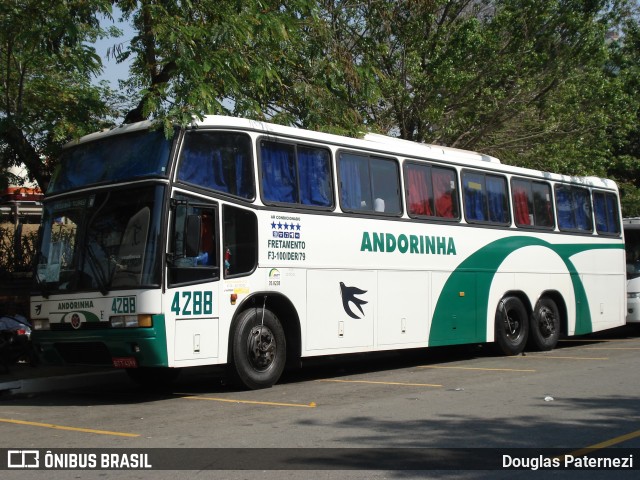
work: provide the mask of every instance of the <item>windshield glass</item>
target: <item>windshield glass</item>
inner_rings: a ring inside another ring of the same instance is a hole
[[[625,228],[624,233],[625,241],[626,259],[627,279],[630,279],[640,277],[640,229]]]
[[[42,293],[98,290],[105,294],[112,289],[159,285],[161,268],[159,239],[161,230],[160,213],[162,209],[164,187],[159,185],[138,186],[134,188],[106,190],[45,202],[43,216],[42,239],[36,278]]]
[[[161,130],[151,131],[145,130],[119,135],[113,135],[97,140],[81,144],[64,150],[57,168],[47,189],[47,194],[60,193],[84,186],[156,176],[166,177],[168,170],[168,164],[172,141],[167,139]]]

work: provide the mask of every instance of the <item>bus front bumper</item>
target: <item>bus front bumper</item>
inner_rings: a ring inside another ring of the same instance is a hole
[[[43,364],[54,365],[78,365],[111,366],[118,368],[153,367],[168,367],[164,316],[156,314],[153,318],[153,328],[128,328],[92,330],[59,331],[53,330],[35,330],[32,334],[32,342],[39,359]]]

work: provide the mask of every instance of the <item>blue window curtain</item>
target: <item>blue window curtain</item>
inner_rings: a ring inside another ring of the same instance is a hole
[[[213,190],[250,199],[254,197],[254,189],[251,145],[249,137],[243,134],[239,134],[216,132],[190,132],[186,138],[182,151],[178,175],[178,180]]]
[[[598,232],[609,233],[609,227],[607,219],[607,212],[604,194],[600,193],[594,193],[593,198],[594,211],[596,227]]]
[[[575,229],[576,227],[573,213],[572,196],[570,190],[566,188],[561,187],[556,189],[556,203],[558,224],[560,229]]]
[[[595,219],[597,232],[602,233],[616,234],[620,232],[616,197],[614,195],[605,193],[598,192],[593,194],[593,202]]]
[[[182,156],[181,166],[178,175],[178,179],[182,181],[229,194],[229,187],[225,179],[223,168],[223,161],[222,156],[219,150],[213,149],[189,148],[185,147]]]
[[[288,144],[280,144],[273,142],[262,141],[261,146],[262,186],[263,199],[267,202],[290,203],[298,203],[298,194],[294,147]]]
[[[606,207],[608,215],[608,233],[620,233],[618,206],[617,197],[612,194],[605,194]]]
[[[489,221],[500,223],[508,223],[509,219],[509,214],[507,204],[506,181],[504,178],[498,177],[486,176],[486,185],[489,216]]]
[[[302,147],[298,147],[298,169],[300,185],[300,202],[305,205],[328,207],[332,206],[332,187],[330,162],[331,156],[327,150]]]
[[[465,174],[463,179],[464,195],[464,200],[466,216],[468,220],[477,221],[484,221],[487,219],[486,210],[484,186],[484,180],[482,175]]]
[[[366,188],[370,183],[368,164],[368,158],[347,154],[340,155],[339,169],[341,188],[341,205],[343,209],[350,210],[372,210],[370,187]],[[365,189],[362,188],[365,184]]]
[[[580,189],[574,189],[573,193],[575,209],[576,226],[579,230],[592,231],[592,218],[590,202],[590,198],[588,190]]]

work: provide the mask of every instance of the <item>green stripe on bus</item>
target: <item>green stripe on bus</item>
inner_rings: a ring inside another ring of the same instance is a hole
[[[508,237],[493,242],[482,248],[462,262],[448,279],[437,301],[429,336],[429,345],[434,346],[455,343],[486,342],[486,322],[477,320],[477,314],[483,318],[488,309],[489,292],[496,272],[506,257],[518,249],[530,246],[542,246],[556,253],[566,265],[573,285],[576,308],[576,321],[575,334],[578,335],[592,332],[592,322],[586,293],[578,272],[570,259],[575,254],[590,250],[607,249],[621,249],[625,247],[621,244],[569,244],[555,245],[535,237]],[[460,296],[460,292],[465,292],[464,298]]]

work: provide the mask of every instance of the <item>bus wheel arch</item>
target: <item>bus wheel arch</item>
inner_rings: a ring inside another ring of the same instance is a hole
[[[528,308],[528,302],[525,297],[524,302],[522,296],[512,292],[509,292],[502,297],[497,306],[495,316],[495,343],[500,352],[510,356],[519,354],[523,352],[526,345],[529,333],[530,308]]]
[[[561,295],[555,291],[545,291],[538,299],[532,311],[530,325],[529,342],[529,346],[533,349],[540,351],[548,351],[555,348],[559,339],[561,333],[566,332],[566,306]]]
[[[295,309],[289,300],[281,295],[264,292],[255,294],[245,300],[240,306],[231,324],[229,337],[228,364],[232,377],[246,387],[252,389],[267,388],[275,384],[280,377],[286,365],[294,365],[299,362],[301,351],[300,323]]]

